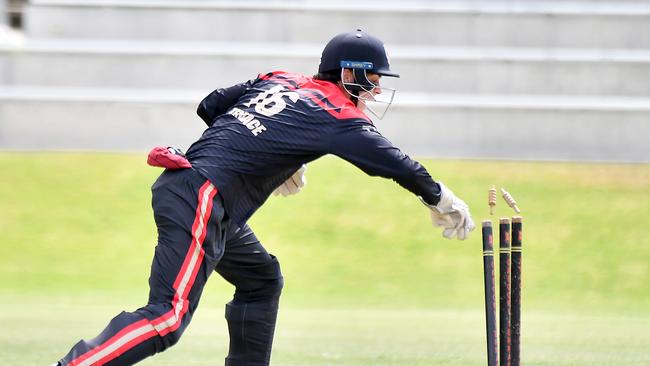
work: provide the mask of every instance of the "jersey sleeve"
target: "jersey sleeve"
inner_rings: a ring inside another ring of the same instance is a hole
[[[364,123],[358,123],[357,127],[345,128],[332,136],[330,143],[330,152],[353,164],[370,176],[378,176],[391,179],[416,195],[422,197],[428,204],[435,205],[440,201],[440,187],[436,184],[427,171],[422,165],[405,154],[377,131],[374,126]]]
[[[198,106],[197,113],[202,120],[210,127],[213,123],[215,118],[227,112],[246,92],[256,80],[252,80],[242,83],[226,88],[216,89],[202,100]]]

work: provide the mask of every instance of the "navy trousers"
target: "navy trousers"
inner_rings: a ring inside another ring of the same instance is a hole
[[[134,364],[177,343],[198,305],[204,285],[214,270],[236,287],[233,300],[226,305],[226,315],[230,336],[230,346],[225,366],[264,366],[269,365],[274,330],[283,281],[278,260],[266,251],[248,226],[240,228],[230,224],[217,188],[192,169],[165,170],[152,187],[152,205],[158,232],[158,239],[149,280],[150,290],[148,304],[132,312],[122,312],[112,319],[104,330],[95,339],[79,341],[59,363],[66,366],[108,365],[113,366]]]

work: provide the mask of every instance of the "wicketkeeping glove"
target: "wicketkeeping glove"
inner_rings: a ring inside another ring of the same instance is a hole
[[[306,176],[303,174],[306,170],[306,165],[303,164],[292,176],[287,179],[284,183],[274,190],[273,195],[277,196],[278,195],[287,196],[296,194],[300,192],[302,188],[306,185],[307,181]]]
[[[466,203],[454,195],[453,192],[440,182],[437,182],[441,190],[441,198],[437,205],[429,205],[420,198],[430,210],[433,225],[444,229],[442,235],[446,238],[450,239],[455,236],[460,240],[465,240],[468,236],[470,231],[474,230],[475,226]]]

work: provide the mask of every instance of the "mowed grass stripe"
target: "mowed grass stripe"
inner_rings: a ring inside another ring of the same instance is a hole
[[[467,242],[447,241],[430,224],[428,212],[415,197],[389,180],[368,177],[351,165],[331,156],[310,164],[307,173],[309,183],[303,192],[293,197],[271,197],[250,223],[267,248],[280,257],[286,281],[283,303],[297,307],[323,305],[343,307],[474,308],[482,297],[482,265],[480,235],[476,230]],[[493,184],[507,189],[517,200],[524,218],[523,308],[604,311],[647,312],[650,307],[650,247],[645,230],[650,209],[650,169],[648,165],[626,165],[434,160],[422,160],[434,177],[443,181],[471,206],[476,223],[488,217],[487,190]],[[146,166],[144,154],[36,153],[1,153],[0,208],[0,229],[3,234],[0,270],[2,293],[20,296],[46,295],[64,299],[85,293],[107,298],[143,298],[147,290],[148,271],[156,239],[150,204],[150,187],[160,170]],[[209,283],[225,297],[230,296],[231,288],[215,277]],[[515,214],[501,200],[492,221]]]

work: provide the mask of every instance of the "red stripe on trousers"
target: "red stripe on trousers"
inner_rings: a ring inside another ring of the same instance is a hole
[[[174,289],[177,290],[187,270],[193,254],[197,245],[201,247],[196,263],[181,297],[184,301],[182,309],[174,323],[158,332],[155,330],[145,333],[124,344],[115,351],[103,357],[94,364],[100,366],[118,357],[125,352],[157,334],[163,336],[178,329],[181,323],[182,318],[189,308],[189,303],[187,300],[187,295],[194,283],[204,256],[204,250],[201,248],[206,235],[213,205],[213,199],[217,192],[216,187],[208,194],[205,213],[201,216],[201,208],[205,192],[212,184],[207,180],[200,189],[199,192],[195,219],[192,228],[192,239],[182,267],[178,274],[174,283]],[[68,366],[74,366],[79,364],[116,342],[124,336],[146,324],[150,323],[154,326],[163,322],[173,316],[178,299],[178,295],[176,292],[172,304],[172,308],[169,312],[151,321],[143,319],[125,327],[107,341],[73,360]],[[198,238],[194,236],[202,218],[204,226]]]
[[[197,206],[195,220],[192,227],[192,239],[191,244],[181,269],[174,283],[173,288],[177,290],[191,261],[192,257],[197,245],[200,247],[199,257],[188,282],[180,298],[184,300],[183,308],[180,313],[173,325],[180,324],[179,320],[188,309],[187,296],[192,286],[197,272],[204,255],[204,251],[201,246],[206,235],[207,228],[207,224],[213,204],[212,199],[216,193],[216,187],[210,194],[210,198],[207,203],[206,208],[206,216],[203,221],[205,226],[197,239],[194,236],[199,225],[201,216],[201,199],[210,183],[206,182],[199,192],[199,198]],[[166,321],[175,316],[175,309],[179,299],[178,292],[175,292],[171,310],[151,322],[156,326]],[[165,335],[170,332],[165,328],[160,335]],[[176,326],[172,331],[176,330],[179,326]]]
[[[102,344],[88,352],[78,357],[69,363],[68,366],[75,366],[81,363],[95,354],[99,352],[113,343],[123,336],[127,334],[133,330],[138,328],[148,323],[147,319],[142,319],[124,328],[117,333]]]

